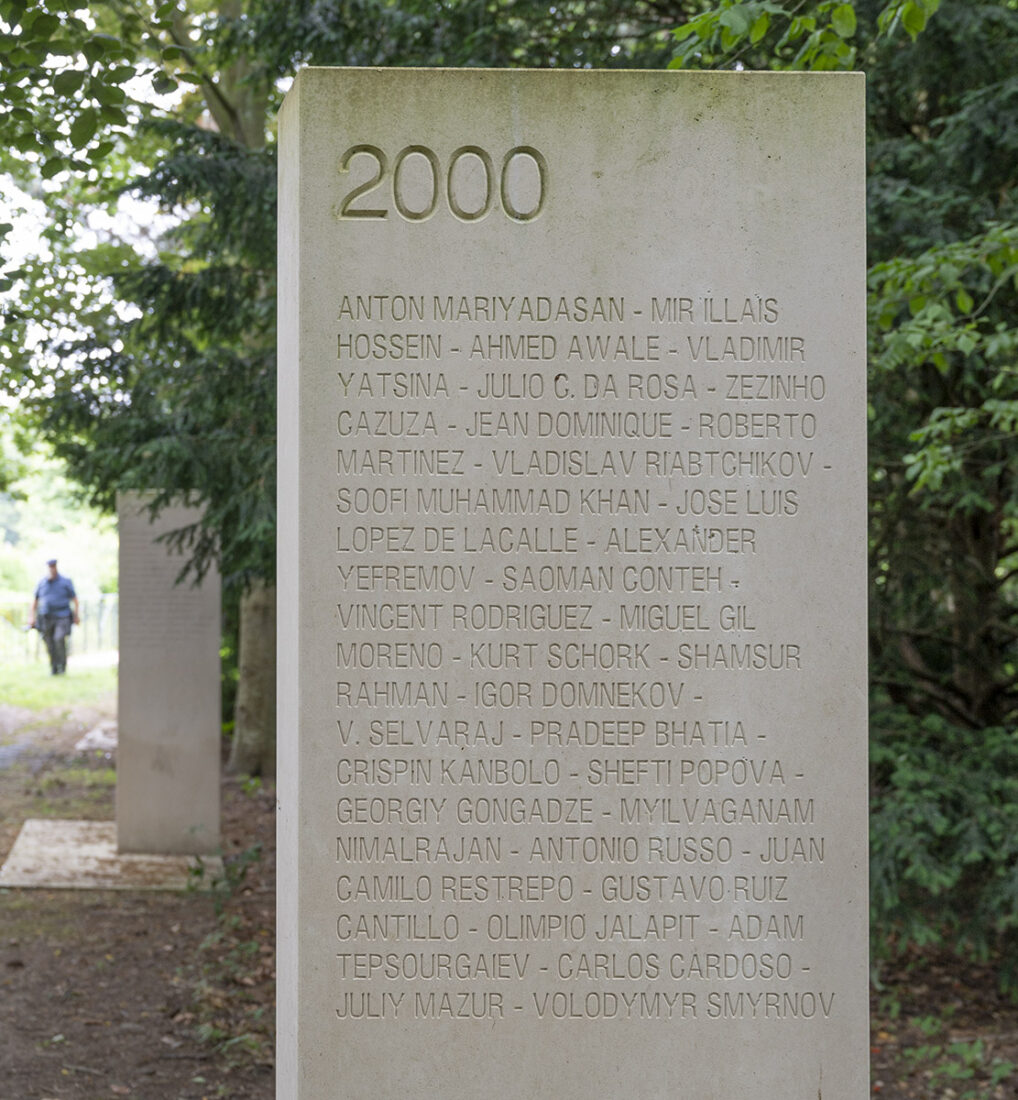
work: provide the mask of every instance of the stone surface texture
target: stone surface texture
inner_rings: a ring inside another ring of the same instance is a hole
[[[280,122],[279,1095],[283,1100],[694,1098],[698,1100],[859,1100],[867,1094],[867,910],[864,225],[864,79],[858,74],[798,74],[304,70],[286,99]]]
[[[138,496],[124,495],[118,499],[120,612],[119,616],[118,741],[116,801],[117,846],[120,852],[206,855],[217,851],[220,839],[220,579],[212,570],[197,588],[188,581],[175,584],[185,560],[155,539],[197,521],[200,512],[183,504],[165,509],[153,524]]]
[[[223,871],[219,857],[203,860],[200,868],[195,858],[186,856],[129,854],[117,851],[115,822],[31,819],[24,823],[0,872],[0,887],[48,889],[181,890],[200,883],[207,885]]]

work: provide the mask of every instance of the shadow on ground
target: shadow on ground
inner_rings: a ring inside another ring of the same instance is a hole
[[[178,893],[0,890],[0,1093],[18,1100],[94,1100],[98,1097],[134,1097],[138,1100],[269,1100],[273,1097],[272,1042],[274,982],[274,793],[258,784],[226,780],[223,791],[224,874],[216,883],[196,879],[193,889]],[[0,856],[5,856],[23,820],[30,818],[113,819],[114,753],[75,753],[73,744],[112,710],[112,699],[98,705],[42,715],[0,714]]]

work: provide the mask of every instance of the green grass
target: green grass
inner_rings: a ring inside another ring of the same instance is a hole
[[[104,789],[114,790],[116,783],[116,772],[112,767],[97,768],[71,767],[44,775],[38,783],[38,789],[45,793],[68,787],[82,787],[87,790]]]
[[[69,658],[67,674],[53,677],[44,661],[36,664],[0,664],[0,700],[10,705],[34,711],[94,702],[117,689],[117,669],[115,665],[101,667],[85,666],[75,667],[73,654]]]

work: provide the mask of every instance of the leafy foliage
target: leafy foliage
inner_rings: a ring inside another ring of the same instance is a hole
[[[757,56],[766,53],[771,68],[794,70],[821,70],[849,68],[855,63],[856,50],[850,41],[856,31],[856,15],[852,4],[836,0],[822,0],[804,12],[802,3],[791,7],[767,0],[744,3],[733,0],[723,0],[718,8],[706,11],[676,32],[679,47],[670,67],[686,67],[695,61],[698,67],[735,64],[751,51]]]
[[[932,715],[917,723],[904,711],[883,710],[878,714],[872,739],[872,820],[871,903],[878,950],[942,944],[982,959],[1003,946],[1007,947],[1002,978],[1011,990],[1018,993],[1018,732],[998,726],[976,731]]]
[[[879,708],[872,735],[874,808],[872,873],[874,918],[885,948],[937,942],[980,956],[1002,951],[1002,982],[1018,991],[1018,946],[1014,937],[1015,855],[1010,842],[1011,804],[1018,767],[1012,729],[1018,713],[1018,649],[1016,426],[1018,419],[1018,338],[1014,321],[1018,299],[1018,220],[1012,195],[1018,158],[1014,59],[1018,56],[1018,11],[1008,3],[965,4],[945,1],[918,39],[876,38],[868,47],[870,83],[870,318],[871,650],[876,699],[890,698],[899,707],[886,722]]]
[[[140,129],[155,164],[129,186],[178,214],[179,224],[161,240],[158,257],[141,262],[131,248],[110,241],[83,253],[52,237],[58,260],[22,273],[20,331],[42,324],[57,364],[13,355],[9,383],[36,412],[41,426],[99,504],[110,506],[117,489],[156,488],[156,505],[189,493],[207,504],[202,528],[184,533],[199,573],[216,557],[229,574],[271,579],[273,573],[274,459],[275,166],[270,111],[279,97],[276,82],[302,64],[622,64],[667,59],[670,26],[688,10],[685,4],[570,3],[551,8],[526,0],[507,5],[486,0],[449,0],[437,14],[432,2],[302,0],[284,6],[264,0],[224,0],[215,8],[198,7],[188,13],[163,3],[148,10],[148,35],[160,48],[145,64],[162,64],[162,81],[187,81],[197,90],[169,118],[152,120]],[[65,227],[74,223],[81,204],[102,201],[102,192],[78,192],[70,202],[51,197],[51,209]]]
[[[876,682],[919,717],[932,711],[976,728],[1015,720],[1018,594],[1014,587],[1018,485],[1015,479],[1016,359],[1015,307],[1018,302],[1018,220],[1012,192],[1018,161],[1018,116],[1013,59],[1018,55],[1018,13],[1012,5],[945,3],[915,44],[887,43],[875,54],[878,97],[871,110],[875,172],[870,189],[871,254],[877,261],[870,273],[872,647]]]
[[[1012,321],[1018,302],[1018,226],[993,226],[978,236],[877,265],[871,270],[871,358],[874,395],[872,429],[873,586],[873,651],[878,660],[877,677],[893,696],[919,714],[933,707],[953,721],[975,727],[1013,720],[1018,712],[1018,673],[1015,648],[1018,593],[1013,582],[1018,558],[1018,336]]]
[[[1015,319],[1018,235],[1014,191],[1018,151],[1018,10],[1008,2],[966,4],[955,0],[910,2],[838,4],[835,0],[794,4],[725,0],[679,30],[676,64],[825,69],[860,63],[867,69],[869,92],[870,311],[872,648],[876,684],[920,717],[932,711],[974,728],[1014,720],[1018,706],[1018,594],[1014,588],[1018,494],[1014,427],[1018,422]]]
[[[91,277],[88,327],[62,334],[51,346],[58,358],[35,383],[35,405],[42,430],[54,437],[56,451],[101,506],[112,508],[118,490],[154,490],[157,509],[182,496],[197,496],[207,505],[204,525],[181,533],[179,540],[190,547],[192,567],[199,573],[221,558],[227,571],[273,576],[274,474],[274,343],[273,339],[274,241],[262,229],[275,198],[273,154],[246,150],[218,134],[167,122],[156,128],[175,143],[172,154],[137,186],[141,193],[160,193],[164,201],[200,211],[166,235],[160,255],[149,263]],[[125,324],[108,307],[109,286],[120,301],[132,303],[131,319]]]
[[[216,6],[196,1],[188,11],[171,3],[142,3],[144,32],[133,38],[139,66],[154,74],[156,89],[182,92],[170,117],[149,111],[150,120],[124,146],[126,162],[142,140],[151,169],[136,172],[128,187],[173,212],[179,224],[158,242],[158,255],[146,259],[130,242],[107,240],[85,251],[69,243],[84,210],[113,200],[110,191],[75,180],[66,195],[47,193],[54,226],[49,240],[54,255],[19,273],[19,309],[8,329],[6,382],[98,503],[108,507],[121,489],[155,489],[155,509],[183,494],[205,504],[202,523],[175,536],[199,574],[215,559],[229,581],[273,580],[275,510],[274,439],[275,177],[272,119],[282,82],[301,64],[533,65],[664,64],[670,52],[670,28],[696,6],[691,0],[627,3],[616,0],[545,5],[531,0],[448,0],[444,3],[380,0],[299,0],[283,6],[268,0],[221,0]],[[24,334],[44,331],[43,357],[23,354]],[[245,693],[242,673],[237,710]]]
[[[1013,989],[1018,961],[1013,926],[1018,878],[1011,834],[1018,757],[1011,729],[1018,718],[1018,317],[1018,220],[1014,195],[1018,165],[1018,9],[1009,1],[883,0],[777,2],[722,0],[678,30],[675,65],[785,69],[865,67],[868,86],[869,293],[871,648],[876,714],[873,731],[873,919],[886,947],[938,942],[981,954],[1003,947]]]
[[[50,178],[69,166],[88,168],[89,156],[99,159],[112,150],[117,132],[124,133],[130,121],[130,98],[123,85],[135,75],[131,49],[118,33],[112,33],[107,18],[97,24],[80,0],[0,0],[0,93],[7,107],[0,120],[7,166],[20,155],[38,161],[43,178]],[[130,15],[115,30],[128,30],[137,25],[138,16]]]
[[[671,55],[671,31],[699,7],[696,0],[570,0],[554,4],[523,0],[408,0],[396,4],[387,0],[296,0],[283,6],[270,0],[253,0],[246,8],[246,19],[231,26],[225,41],[235,49],[245,39],[279,78],[291,74],[302,64],[540,67],[663,66]]]
[[[792,71],[826,71],[852,68],[858,60],[858,48],[852,41],[859,25],[858,8],[870,7],[841,0],[800,0],[794,3],[771,0],[720,0],[718,6],[702,12],[676,30],[675,36],[679,44],[671,68],[747,67]],[[929,18],[937,9],[941,0],[892,0],[877,12],[874,28],[878,35],[892,36],[900,25],[913,39],[924,29]]]

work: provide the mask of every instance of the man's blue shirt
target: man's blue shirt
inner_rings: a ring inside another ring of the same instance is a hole
[[[38,613],[62,617],[71,615],[70,601],[76,598],[76,593],[71,579],[58,574],[52,580],[48,576],[39,581],[34,594],[38,602]]]

